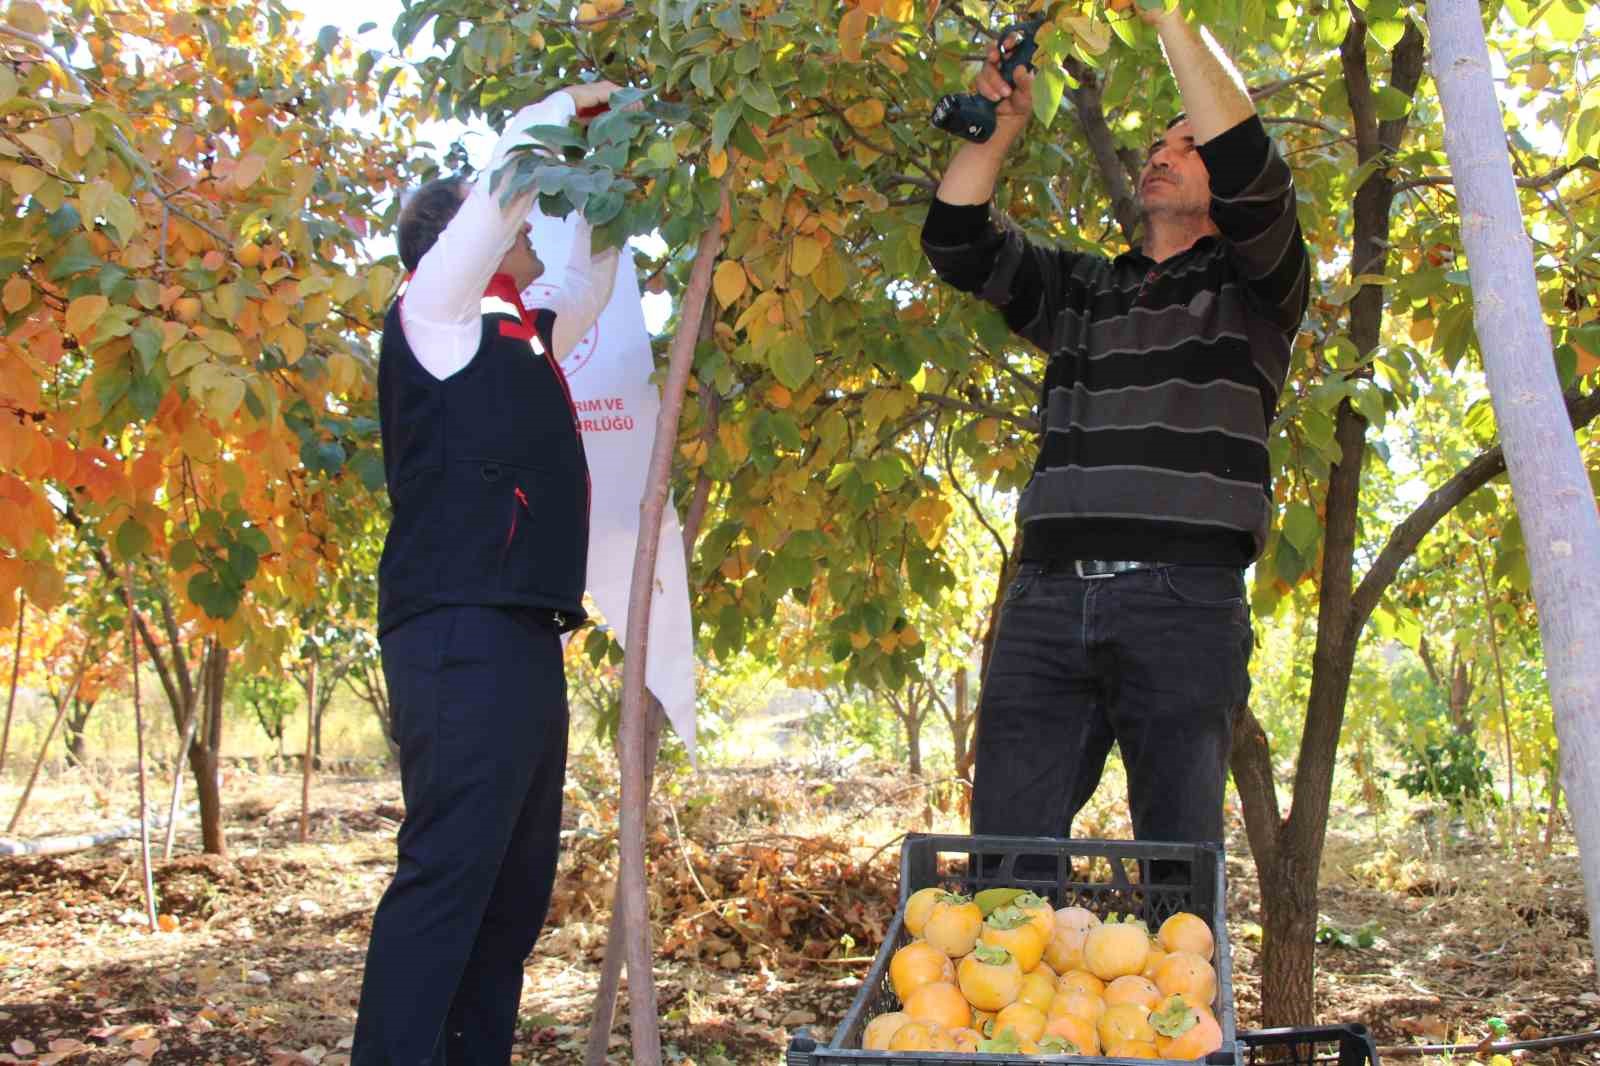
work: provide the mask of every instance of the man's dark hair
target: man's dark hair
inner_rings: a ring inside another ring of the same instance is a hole
[[[421,259],[433,245],[459,209],[463,198],[464,179],[458,176],[432,180],[422,185],[404,198],[399,218],[397,240],[400,257],[407,270],[415,272]]]

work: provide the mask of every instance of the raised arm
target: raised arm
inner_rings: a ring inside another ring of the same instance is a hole
[[[554,353],[559,360],[565,358],[595,323],[611,299],[620,251],[614,247],[596,255],[591,254],[592,227],[580,215],[574,229],[572,247],[560,286],[548,306],[556,314],[552,329]]]
[[[526,132],[535,125],[563,125],[582,109],[605,101],[616,86],[602,82],[567,87],[519,111],[507,122],[493,150],[490,162],[469,185],[459,210],[440,235],[435,245],[421,258],[404,303],[408,318],[437,323],[477,323],[481,298],[486,285],[520,233],[538,190],[532,189],[502,206],[499,194],[491,190],[493,175],[516,146],[538,143]]]

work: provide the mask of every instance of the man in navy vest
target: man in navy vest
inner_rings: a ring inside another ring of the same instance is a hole
[[[525,963],[544,921],[556,870],[568,720],[560,634],[582,623],[590,490],[583,444],[557,357],[581,336],[609,295],[609,270],[601,287],[590,283],[586,228],[580,228],[558,307],[529,311],[518,295],[543,272],[525,224],[535,192],[503,205],[489,183],[496,168],[534,125],[555,125],[603,109],[615,85],[599,83],[568,87],[517,113],[496,145],[492,162],[475,180],[441,179],[409,196],[399,217],[398,250],[413,278],[385,320],[379,364],[379,402],[385,472],[393,514],[379,569],[379,634],[400,757],[406,815],[398,835],[398,869],[374,916],[352,1055],[354,1064],[506,1064],[512,1048]]]

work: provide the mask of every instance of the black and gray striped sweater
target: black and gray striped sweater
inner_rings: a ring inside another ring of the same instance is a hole
[[[1119,559],[1244,566],[1261,554],[1272,513],[1267,437],[1308,296],[1309,262],[1297,218],[1292,174],[1255,116],[1198,148],[1210,175],[1213,220],[1221,232],[1158,264],[1136,250],[1109,259],[1037,243],[989,205],[953,206],[936,200],[923,229],[923,247],[939,277],[956,288],[979,295],[1002,310],[1011,329],[1049,355],[1041,405],[1044,438],[1031,480],[1018,501],[1024,560]]]

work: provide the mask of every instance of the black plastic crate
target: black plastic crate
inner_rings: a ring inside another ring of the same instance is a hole
[[[1238,1035],[1245,1054],[1245,1066],[1374,1066],[1379,1066],[1378,1053],[1368,1028],[1360,1024],[1304,1028],[1283,1028],[1241,1031]]]
[[[902,845],[900,907],[849,1011],[825,1046],[799,1032],[790,1042],[785,1066],[949,1066],[958,1062],[993,1066],[1058,1061],[1138,1065],[1150,1061],[1078,1056],[1032,1056],[984,1053],[895,1053],[863,1050],[860,1045],[865,1026],[873,1017],[897,1007],[887,974],[892,954],[911,939],[903,924],[904,903],[914,891],[940,884],[970,894],[990,886],[1025,887],[1050,900],[1055,908],[1078,905],[1104,916],[1112,912],[1137,915],[1154,931],[1164,919],[1179,911],[1190,911],[1209,922],[1214,937],[1218,996],[1213,1005],[1224,1045],[1204,1061],[1215,1066],[1246,1066],[1236,1031],[1225,909],[1224,853],[1220,845],[1159,842],[910,834]],[[1160,882],[1153,879],[1151,863],[1159,864]]]

